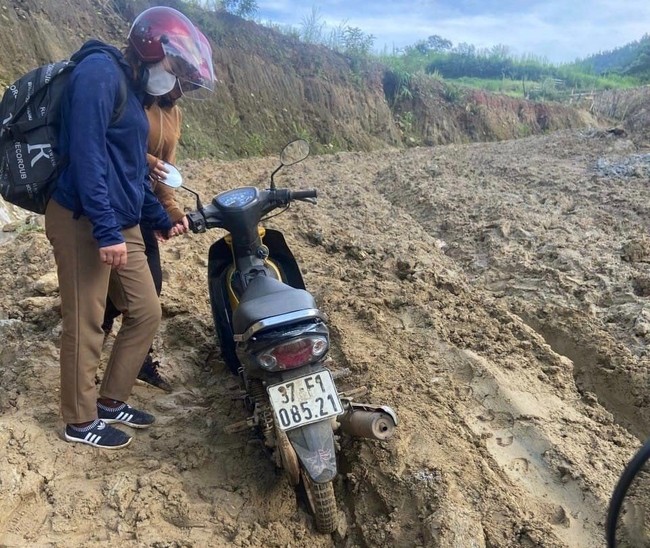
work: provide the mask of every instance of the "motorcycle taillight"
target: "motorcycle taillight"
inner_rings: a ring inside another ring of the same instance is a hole
[[[258,362],[262,368],[272,371],[292,369],[306,365],[315,361],[323,356],[326,352],[328,348],[328,341],[326,337],[318,335],[319,336],[305,336],[296,338],[267,349],[257,355]]]

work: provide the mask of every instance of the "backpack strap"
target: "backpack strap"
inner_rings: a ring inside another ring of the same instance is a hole
[[[128,90],[126,76],[120,65],[117,62],[112,55],[111,56],[115,61],[119,76],[119,87],[118,96],[112,118],[109,123],[109,125],[113,125],[119,121],[125,111],[128,99]]]

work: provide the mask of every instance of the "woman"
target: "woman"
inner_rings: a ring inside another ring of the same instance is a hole
[[[198,34],[192,23],[178,11],[165,7],[154,7],[140,14],[132,26],[124,55],[115,48],[97,41],[85,44],[75,57],[76,62],[62,106],[61,150],[68,160],[45,214],[47,236],[53,246],[59,282],[63,323],[60,353],[61,375],[61,413],[66,424],[64,439],[109,449],[117,449],[130,444],[131,437],[110,424],[117,423],[145,429],[155,421],[154,417],[127,404],[138,370],[148,351],[160,321],[161,312],[155,286],[147,264],[141,226],[150,228],[158,239],[167,239],[183,229],[174,226],[147,183],[146,147],[149,129],[142,103],[145,93],[166,94],[177,85],[212,88],[213,82],[203,69]],[[107,293],[125,318],[116,337],[97,398],[94,380],[100,358],[103,340],[102,322]],[[125,80],[127,92],[123,114],[115,121],[112,117]]]
[[[179,234],[188,231],[188,222],[184,213],[176,201],[174,190],[163,183],[167,175],[165,162],[174,164],[176,159],[176,150],[181,133],[182,113],[176,102],[183,95],[177,84],[172,91],[160,97],[148,95],[145,101],[145,110],[149,123],[148,151],[147,156],[152,190],[165,209],[169,217],[178,229]],[[162,269],[158,242],[153,229],[145,227],[141,227],[147,261],[152,275],[157,295],[160,296],[162,285]],[[150,349],[137,375],[138,379],[166,391],[171,391],[171,384],[161,376],[158,370],[159,362],[153,360]],[[108,297],[102,330],[107,334],[111,331],[114,319],[121,313]]]

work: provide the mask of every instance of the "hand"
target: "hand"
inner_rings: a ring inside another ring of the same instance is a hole
[[[165,241],[171,238],[188,232],[189,228],[189,222],[186,216],[175,223],[169,231],[165,234],[160,231],[154,231],[156,237],[159,242]]]
[[[160,181],[164,181],[166,178],[169,171],[165,166],[164,162],[158,159],[156,164],[151,170],[151,175],[155,180]]]
[[[180,220],[175,223],[171,230],[173,232],[172,236],[174,236],[186,233],[189,231],[189,222],[187,216],[183,216]]]
[[[99,247],[100,261],[110,266],[116,270],[118,270],[127,265],[127,248],[126,243],[122,243],[103,247]]]
[[[168,240],[173,236],[171,233],[173,229],[171,229],[167,232],[164,232],[160,230],[154,230],[153,232],[156,239],[159,243],[160,243],[164,242]]]

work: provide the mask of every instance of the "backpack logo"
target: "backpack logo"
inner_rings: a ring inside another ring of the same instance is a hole
[[[16,142],[14,146],[15,148],[15,154],[16,164],[18,172],[20,179],[27,179],[27,175],[23,156],[22,151],[22,145],[20,142]]]
[[[51,146],[48,142],[43,144],[27,145],[27,151],[31,154],[34,149],[41,151],[35,156],[31,160],[31,167],[34,167],[35,163],[40,159],[43,158],[49,159],[52,164],[50,154],[46,153],[45,150],[47,147],[51,152]]]

